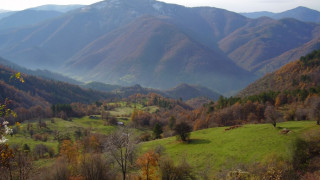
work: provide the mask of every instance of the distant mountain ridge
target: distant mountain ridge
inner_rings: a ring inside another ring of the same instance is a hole
[[[34,25],[43,21],[51,19],[59,16],[69,11],[84,7],[84,5],[42,5],[44,6],[40,6],[23,10],[19,11],[7,11],[5,10],[1,11],[0,9],[0,30],[4,29],[19,28],[26,26],[29,26]]]
[[[267,11],[260,12],[244,13],[240,13],[243,15],[250,18],[259,18],[265,16],[265,17],[269,17],[274,19],[293,18],[301,21],[308,22],[320,23],[320,12],[312,9],[300,6],[296,8],[279,13],[265,12]]]
[[[53,80],[65,82],[78,85],[82,83],[66,76],[64,76],[58,73],[53,72],[46,70],[41,70],[39,69],[35,70],[31,70],[20,66],[16,64],[4,59],[0,57],[0,65],[6,66],[7,67],[15,71],[17,71],[26,74],[36,76],[49,80]]]
[[[0,20],[5,17],[9,16],[14,13],[15,13],[15,11],[1,10],[0,11]]]
[[[182,98],[182,100],[189,100],[195,98],[207,98],[213,100],[218,100],[221,95],[205,87],[197,86],[195,85],[181,84],[179,85],[166,91],[165,92],[169,94],[172,97],[176,99]]]
[[[205,98],[213,100],[217,100],[221,95],[205,87],[201,86],[185,84],[181,84],[173,88],[166,90],[161,90],[149,88],[145,88],[137,84],[137,85],[126,87],[124,87],[116,85],[106,84],[99,82],[91,82],[80,86],[89,89],[97,90],[105,92],[114,93],[119,96],[124,97],[128,97],[132,95],[139,94],[144,94],[146,95],[150,93],[154,93],[167,97],[175,99],[179,99],[181,98],[185,101],[195,98]]]
[[[273,69],[279,68],[282,63],[274,63],[274,59],[279,58],[281,62],[292,61],[283,58],[291,57],[290,53],[294,53],[300,50],[308,51],[317,46],[317,40],[320,35],[320,24],[307,23],[292,19],[275,20],[268,18],[250,19],[236,13],[221,9],[205,7],[191,8],[149,0],[109,0],[82,7],[59,17],[30,27],[0,33],[0,55],[21,65],[34,69],[39,68],[59,71],[85,81],[100,81],[105,83],[129,86],[140,84],[145,87],[167,89],[182,83],[197,84],[207,87],[225,95],[229,95],[238,91],[257,78],[256,74],[264,73],[269,70],[268,65],[272,64]]]
[[[28,9],[28,10],[19,11],[9,16],[5,17],[0,20],[0,30],[7,29],[18,28],[20,27],[34,25],[41,22],[52,18],[57,17],[63,14],[63,13],[56,11],[44,11],[32,10]]]
[[[84,5],[75,4],[67,5],[58,5],[51,4],[47,5],[44,5],[32,8],[29,8],[33,10],[50,11],[56,11],[64,13],[70,11],[86,6]]]

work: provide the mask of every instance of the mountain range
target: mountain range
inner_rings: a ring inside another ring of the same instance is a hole
[[[22,27],[11,30],[0,32],[0,55],[20,65],[30,68],[42,68],[61,72],[83,81],[98,81],[106,83],[128,86],[139,84],[145,87],[167,89],[182,83],[197,84],[204,86],[226,95],[233,94],[267,72],[273,71],[285,64],[317,48],[320,43],[320,24],[305,22],[293,19],[285,19],[277,20],[265,17],[254,19],[247,18],[239,14],[217,8],[205,7],[191,8],[150,0],[107,0],[88,6],[81,7],[72,11],[29,27]]]
[[[301,21],[308,22],[320,23],[320,12],[304,7],[301,6],[296,8],[282,12],[278,13],[274,13],[265,11],[260,12],[244,13],[240,13],[243,15],[249,18],[253,18],[268,17],[275,19],[293,18]]]

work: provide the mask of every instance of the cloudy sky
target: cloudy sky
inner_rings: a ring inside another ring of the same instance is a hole
[[[268,11],[275,12],[281,12],[287,10],[292,9],[298,6],[303,6],[311,8],[320,11],[320,0],[160,0],[168,3],[172,3],[179,4],[190,7],[199,6],[209,6],[226,9],[231,11],[240,12]],[[41,5],[48,4],[91,4],[102,0],[0,0],[0,9],[13,10],[20,10]]]

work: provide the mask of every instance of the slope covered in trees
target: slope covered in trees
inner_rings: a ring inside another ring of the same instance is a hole
[[[6,98],[8,98],[14,102],[12,103],[16,106],[29,107],[33,105],[40,105],[42,106],[52,104],[63,103],[61,104],[68,103],[77,102],[88,103],[96,101],[102,99],[106,99],[112,96],[109,94],[91,90],[87,90],[83,89],[78,86],[62,82],[42,79],[38,77],[24,74],[22,75],[25,81],[24,83],[17,82],[9,77],[17,73],[6,66],[0,66],[0,84],[1,82],[0,91],[0,100],[2,101]]]
[[[253,83],[239,93],[239,96],[248,96],[258,94],[264,92],[271,91],[280,92],[284,91],[303,90],[307,90],[307,91],[318,88],[320,84],[320,50],[317,50],[305,56],[302,56],[299,60],[292,62],[284,66],[280,69],[272,73],[266,75],[262,78]]]

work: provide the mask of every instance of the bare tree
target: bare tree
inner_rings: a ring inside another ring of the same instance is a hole
[[[320,125],[320,97],[313,97],[311,100],[311,117],[315,119],[317,121],[317,125]]]
[[[89,153],[82,156],[84,157],[81,159],[81,170],[85,180],[107,180],[114,179],[114,175],[110,170],[110,168],[107,162],[102,156],[101,154],[93,154]]]
[[[281,113],[279,113],[279,112],[275,110],[274,106],[270,105],[268,105],[265,110],[264,114],[267,121],[272,123],[272,124],[275,128],[276,126],[277,121],[281,118]]]
[[[112,133],[108,136],[107,141],[105,145],[106,150],[110,153],[111,157],[115,160],[116,164],[120,167],[123,177],[123,180],[127,179],[126,178],[126,174],[129,166],[129,163],[133,164],[136,153],[137,145],[137,139],[132,131],[126,127],[119,127],[116,131]]]

